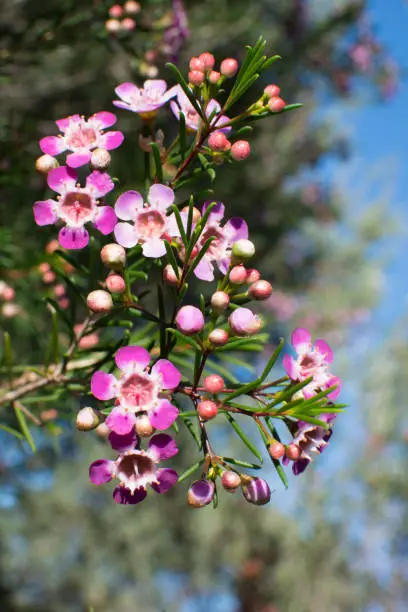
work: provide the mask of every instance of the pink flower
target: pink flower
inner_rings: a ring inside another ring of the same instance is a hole
[[[35,222],[40,226],[54,224],[58,221],[62,221],[66,225],[60,230],[58,238],[60,245],[67,249],[82,249],[89,243],[89,235],[84,226],[90,221],[102,234],[107,235],[113,231],[116,221],[116,216],[113,209],[109,206],[98,206],[97,199],[102,197],[112,190],[114,185],[109,175],[98,171],[92,172],[86,179],[86,187],[80,187],[77,182],[77,173],[70,168],[63,166],[50,171],[47,177],[48,186],[59,194],[56,199],[50,199],[43,201],[39,201],[34,204],[34,214]]]
[[[333,432],[332,424],[336,417],[335,414],[328,413],[319,415],[318,419],[325,422],[329,425],[329,429],[319,426],[312,425],[308,423],[299,421],[298,424],[299,428],[293,440],[293,444],[300,449],[300,457],[292,463],[292,470],[294,475],[298,475],[304,472],[313,459],[313,454],[321,454],[328,444]],[[288,465],[290,461],[287,457],[283,457],[283,465]]]
[[[136,504],[144,500],[147,494],[147,485],[158,493],[166,493],[178,480],[177,472],[167,468],[163,469],[158,467],[159,463],[172,457],[178,453],[177,445],[171,437],[165,434],[159,434],[152,437],[146,450],[141,450],[138,446],[138,441],[136,433],[132,431],[126,435],[109,434],[109,440],[113,449],[117,451],[118,455],[115,460],[100,459],[92,463],[89,468],[89,474],[91,482],[96,485],[105,484],[114,478],[119,481],[119,485],[114,489],[113,497],[116,502],[122,504]]]
[[[283,357],[283,365],[287,374],[293,381],[300,382],[305,380],[313,376],[313,380],[301,389],[306,400],[319,392],[338,384],[336,389],[329,393],[327,397],[332,400],[336,399],[340,392],[341,382],[339,378],[330,373],[329,367],[333,360],[333,353],[330,347],[324,340],[318,339],[313,345],[311,341],[311,334],[307,329],[297,328],[292,334],[291,341],[294,348],[298,355],[296,360],[288,354]]]
[[[210,213],[206,226],[197,243],[198,253],[210,237],[215,237],[209,248],[194,271],[195,275],[201,280],[210,281],[214,280],[214,263],[216,263],[222,274],[226,273],[230,263],[232,246],[238,239],[248,239],[248,228],[246,223],[243,219],[236,217],[232,218],[221,227],[221,223],[224,216],[225,206],[221,203],[217,203]],[[203,214],[208,206],[208,203],[203,206]]]
[[[91,158],[91,151],[96,148],[111,150],[120,146],[124,139],[122,132],[118,131],[113,131],[103,132],[103,129],[112,126],[116,121],[116,116],[109,112],[103,111],[93,115],[88,119],[75,115],[56,121],[58,127],[63,134],[59,136],[49,136],[42,139],[39,143],[42,151],[47,154],[54,156],[68,150],[73,152],[66,157],[66,164],[73,168],[79,167],[89,162]]]
[[[166,253],[164,239],[171,241],[172,237],[178,237],[180,233],[174,215],[167,216],[166,211],[172,204],[174,200],[174,191],[165,185],[155,184],[150,187],[147,199],[149,204],[145,204],[142,195],[135,191],[127,191],[119,197],[115,205],[115,211],[118,217],[126,222],[119,222],[115,227],[114,232],[117,242],[124,247],[130,248],[139,243],[143,245],[143,254],[147,257],[160,257]]]
[[[186,125],[190,130],[195,131],[199,129],[201,121],[201,117],[192,105],[187,96],[179,85],[178,85],[173,88],[175,90],[176,100],[172,100],[170,104],[171,109],[178,120],[182,111],[185,118]],[[216,125],[220,132],[228,133],[231,129],[231,125],[222,129],[222,125],[229,123],[230,119],[226,116],[221,114],[221,107],[217,100],[211,99],[208,103],[205,111],[208,118],[212,117],[210,123],[214,128]]]
[[[106,425],[114,432],[119,435],[125,435],[131,432],[136,422],[136,415],[140,413],[146,413],[150,420],[151,425],[156,429],[165,430],[174,422],[178,415],[178,409],[164,396],[163,391],[175,389],[178,385],[181,377],[180,373],[172,363],[164,359],[158,360],[149,372],[147,368],[150,361],[150,355],[146,349],[136,346],[128,346],[118,350],[115,357],[116,364],[123,373],[118,380],[114,375],[99,371],[94,374],[91,380],[91,392],[98,399],[104,401],[115,399],[115,406],[106,420]]]
[[[113,103],[116,107],[134,112],[140,114],[150,113],[155,111],[168,102],[176,93],[175,86],[167,91],[167,83],[163,80],[146,80],[142,88],[137,87],[135,84],[128,82],[123,83],[116,88],[115,92],[122,101],[115,100]]]

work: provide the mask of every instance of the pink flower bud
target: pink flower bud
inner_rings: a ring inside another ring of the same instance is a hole
[[[108,437],[111,432],[111,431],[106,424],[107,423],[102,423],[96,427],[95,432],[100,438],[104,439],[108,438]]]
[[[193,207],[193,215],[192,219],[195,224],[201,219],[201,212],[195,207]],[[189,206],[185,206],[182,210],[181,212],[185,213],[187,216],[189,213]]]
[[[126,254],[125,249],[121,246],[115,243],[111,243],[104,246],[101,251],[101,259],[104,265],[114,270],[121,270],[126,263]]]
[[[203,63],[206,71],[207,70],[211,70],[214,66],[215,62],[215,58],[212,54],[208,52],[203,52],[199,57],[199,61],[200,59]]]
[[[129,17],[127,17],[123,19],[121,23],[121,27],[123,30],[130,31],[134,30],[136,26],[136,21],[133,19]]]
[[[260,279],[260,272],[256,269],[247,269],[247,278],[246,280],[247,284],[250,284],[254,283]]]
[[[42,263],[38,265],[38,271],[44,274],[49,271],[51,270],[50,264],[46,263],[47,262],[42,262]]]
[[[233,263],[241,263],[252,258],[255,253],[255,247],[253,243],[249,240],[245,239],[240,239],[234,243],[232,247],[232,257]]]
[[[92,333],[87,335],[86,335],[81,338],[78,344],[79,348],[84,349],[90,349],[95,347],[99,342],[99,337],[97,333]]]
[[[177,276],[171,264],[167,264],[164,269],[163,272],[163,279],[165,283],[171,286],[178,286],[180,281],[181,276],[181,272],[182,272],[180,268],[178,268],[179,272],[179,278],[177,278]]]
[[[3,304],[2,309],[1,311],[3,316],[6,318],[12,318],[16,316],[21,314],[23,312],[21,307],[20,306],[16,304],[11,302],[6,302],[8,303]]]
[[[124,7],[123,7],[126,13],[131,14],[136,14],[140,12],[141,8],[141,6],[139,2],[131,0],[127,0],[129,1],[125,2]]]
[[[8,286],[6,286],[3,291],[2,293],[2,297],[4,300],[5,301],[12,301],[15,297],[15,291],[12,287]]]
[[[210,504],[214,497],[215,487],[213,481],[202,480],[194,482],[188,491],[187,496],[187,500],[189,505],[194,508],[200,508]]]
[[[205,421],[211,420],[211,419],[215,418],[218,413],[218,405],[214,401],[210,400],[204,400],[199,402],[197,406],[197,412],[201,419]]]
[[[236,161],[242,161],[246,159],[250,154],[251,150],[249,142],[244,140],[240,140],[232,144],[231,150],[231,154],[232,158]]]
[[[149,417],[146,415],[141,415],[143,416],[138,416],[136,421],[135,428],[136,434],[141,437],[149,437],[153,434],[155,430],[150,421]]]
[[[250,286],[248,292],[249,296],[258,301],[265,300],[271,296],[272,292],[272,285],[268,281],[264,280],[258,280]]]
[[[232,268],[229,274],[229,280],[232,284],[237,285],[241,285],[246,283],[247,277],[247,271],[243,265],[241,264],[242,265],[235,266]]]
[[[229,142],[227,138],[223,132],[219,131],[215,131],[209,136],[208,141],[208,145],[212,150],[217,151],[225,151]]]
[[[117,274],[110,274],[106,279],[106,286],[110,293],[121,294],[125,293],[126,289],[126,283],[123,277]]]
[[[84,407],[77,413],[76,420],[76,426],[78,430],[83,431],[89,431],[95,429],[101,422],[101,415],[94,408],[90,407]]]
[[[264,92],[264,93],[269,99],[278,97],[280,93],[280,89],[277,85],[273,84],[272,84],[265,87]]]
[[[205,79],[205,73],[197,70],[193,70],[189,72],[188,76],[189,82],[193,85],[198,87],[199,86],[203,83]]]
[[[271,444],[268,450],[270,455],[273,459],[278,460],[285,454],[285,449],[284,445],[279,442],[274,442],[276,443]]]
[[[63,298],[58,299],[58,303],[61,309],[65,310],[69,307],[70,303],[70,301],[67,297],[63,297]]]
[[[242,489],[243,494],[246,500],[250,503],[257,505],[264,505],[270,502],[271,492],[269,486],[266,481],[260,478],[251,478],[249,482],[243,484]]]
[[[58,413],[56,409],[49,409],[41,412],[39,416],[40,416],[41,421],[45,423],[48,422],[55,420],[58,416]]]
[[[212,84],[214,85],[218,83],[221,77],[221,73],[216,71],[213,71],[213,70],[209,73],[208,77],[208,81]]]
[[[214,393],[212,394],[220,393],[225,387],[225,383],[222,377],[216,374],[208,375],[204,380],[204,389],[209,393]]]
[[[44,273],[42,279],[45,284],[49,284],[53,283],[56,279],[56,276],[54,272],[50,270],[50,271]]]
[[[229,335],[228,334],[225,330],[218,328],[216,329],[215,329],[209,334],[208,338],[211,343],[212,344],[216,346],[223,346],[227,343],[229,339]]]
[[[121,30],[121,23],[116,19],[108,19],[105,23],[105,29],[110,33],[115,33]]]
[[[109,152],[105,149],[101,148],[96,148],[92,153],[90,162],[93,169],[101,171],[107,169],[111,162],[111,156]]]
[[[88,294],[86,301],[89,309],[96,313],[106,313],[113,309],[113,303],[111,295],[107,291],[101,290],[95,290]]]
[[[279,112],[283,110],[285,108],[286,104],[284,100],[282,98],[278,97],[274,97],[270,99],[268,103],[268,107],[271,112]]]
[[[261,319],[250,310],[251,309],[239,307],[229,316],[229,325],[234,333],[239,336],[250,336],[258,333],[263,325]]]
[[[45,250],[47,254],[51,254],[53,253],[57,250],[62,248],[59,243],[57,239],[52,239],[54,240],[50,240],[47,244]]]
[[[189,63],[190,70],[193,71],[197,71],[204,72],[205,70],[205,65],[203,61],[200,58],[196,57],[192,57]]]
[[[178,312],[176,318],[176,323],[177,327],[180,331],[186,335],[193,335],[203,330],[205,324],[204,317],[200,309],[196,307],[188,305],[181,308]]]
[[[234,77],[238,70],[238,63],[235,59],[231,58],[227,58],[222,61],[221,64],[220,70],[221,74],[229,78]]]
[[[220,314],[224,312],[228,307],[230,302],[230,298],[226,292],[220,291],[216,291],[211,297],[210,301],[212,308],[215,313]]]
[[[49,171],[59,166],[58,160],[50,155],[46,154],[41,156],[36,160],[35,165],[36,170],[41,174],[46,175],[50,172]]]
[[[61,284],[58,284],[54,286],[54,294],[58,297],[63,297],[65,294],[65,285]]]
[[[295,444],[292,443],[287,446],[286,445],[285,453],[286,457],[291,460],[294,461],[298,460],[300,456],[301,452],[300,448]]]
[[[122,17],[123,9],[119,4],[114,4],[116,5],[112,5],[109,10],[109,15],[114,18]]]
[[[241,485],[241,477],[234,471],[227,470],[222,473],[221,480],[222,485],[226,491],[233,492]]]

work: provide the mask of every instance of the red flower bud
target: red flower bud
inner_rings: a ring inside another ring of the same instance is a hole
[[[265,300],[271,296],[272,290],[272,285],[268,281],[264,280],[258,280],[250,286],[248,292],[249,296],[256,300]]]
[[[227,58],[221,62],[221,65],[220,70],[221,74],[229,78],[234,77],[238,70],[238,62],[233,58]]]
[[[229,335],[228,334],[225,330],[221,329],[215,329],[209,334],[208,338],[211,343],[212,344],[216,346],[223,346],[227,343],[229,339]]]
[[[278,460],[285,454],[285,449],[284,445],[279,442],[274,442],[276,443],[271,444],[268,450],[270,455],[273,459]]]
[[[221,392],[225,387],[225,383],[222,377],[216,374],[208,375],[204,380],[204,388],[207,392],[215,394]]]
[[[211,400],[204,400],[199,402],[197,406],[197,412],[202,419],[206,421],[213,419],[218,413],[218,407],[217,403]]]
[[[249,142],[244,140],[241,140],[234,143],[231,148],[231,154],[232,158],[236,161],[242,161],[246,159],[250,154],[251,150]]]
[[[279,112],[283,110],[285,108],[286,104],[284,100],[282,98],[278,97],[274,97],[269,100],[268,105],[270,111],[273,112]]]

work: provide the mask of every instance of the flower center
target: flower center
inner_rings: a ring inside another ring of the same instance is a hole
[[[121,395],[127,406],[135,408],[138,407],[143,407],[151,403],[155,398],[155,385],[148,377],[142,374],[132,374],[122,383],[121,390]]]
[[[66,136],[66,142],[71,150],[82,149],[82,148],[89,149],[96,146],[97,134],[96,130],[84,122],[74,126],[71,130],[68,136]]]
[[[213,259],[217,260],[222,258],[226,256],[225,249],[225,239],[222,233],[221,228],[214,225],[208,226],[201,236],[200,241],[201,245],[204,245],[207,240],[212,237],[216,238],[211,242],[211,243],[207,251],[206,256],[210,256],[212,260]]]
[[[94,212],[95,205],[91,197],[86,193],[80,191],[68,192],[63,199],[60,209],[60,217],[68,224],[75,226],[81,226],[88,221],[92,219]]]
[[[146,240],[152,238],[161,237],[165,229],[166,225],[166,221],[162,213],[156,210],[149,209],[145,209],[145,211],[140,213],[139,214],[135,223],[136,224],[142,238]]]
[[[122,456],[117,463],[116,477],[131,490],[141,487],[145,487],[147,484],[156,480],[155,475],[155,465],[151,458],[137,451],[136,452]]]

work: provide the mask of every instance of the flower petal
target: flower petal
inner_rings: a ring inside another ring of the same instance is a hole
[[[148,195],[148,202],[152,205],[163,211],[173,204],[175,196],[173,191],[170,187],[163,185],[159,184],[155,184],[151,186]]]
[[[175,442],[172,437],[166,434],[157,434],[152,437],[149,442],[148,446],[149,454],[155,457],[155,462],[164,461],[174,456],[178,453],[178,448]]]
[[[118,486],[114,489],[113,493],[113,497],[114,501],[122,505],[135,504],[139,503],[144,500],[147,494],[144,488],[136,489],[133,493],[125,487]]]
[[[172,469],[165,468],[157,471],[156,476],[159,484],[152,483],[151,487],[158,493],[163,494],[161,493],[166,493],[169,489],[175,485],[178,479],[178,475],[176,471]]]
[[[100,146],[107,150],[112,150],[117,148],[121,145],[124,140],[124,136],[122,132],[118,131],[110,131],[105,134],[101,137]]]
[[[324,340],[320,339],[318,339],[314,344],[315,349],[320,353],[324,355],[325,355],[326,359],[325,359],[327,363],[332,363],[334,357],[333,352],[330,347]]]
[[[247,239],[249,234],[248,229],[247,223],[241,218],[237,217],[232,217],[228,221],[223,228],[224,233],[226,233],[231,243],[235,242],[240,239]]]
[[[131,104],[132,99],[138,95],[139,89],[137,86],[130,82],[125,82],[115,88],[115,92],[118,96],[120,98],[126,102]]]
[[[167,88],[167,84],[166,81],[159,79],[149,79],[144,82],[143,89],[150,92],[155,92],[155,93],[157,97],[162,96],[163,96]]]
[[[138,346],[127,346],[121,348],[116,352],[115,359],[116,364],[121,370],[125,371],[132,367],[135,362],[144,369],[149,363],[151,358],[149,352],[145,348]]]
[[[112,207],[108,206],[99,206],[96,211],[95,217],[93,222],[96,228],[104,235],[108,235],[113,231],[117,221],[117,218],[115,212]]]
[[[53,224],[57,221],[58,218],[53,209],[56,203],[53,199],[43,201],[39,201],[35,203],[33,208],[35,223],[40,226],[43,226]]]
[[[138,442],[138,439],[134,427],[129,434],[123,435],[118,434],[113,431],[109,434],[108,438],[111,445],[112,449],[121,453],[134,449]]]
[[[152,368],[152,372],[160,374],[162,381],[162,389],[174,389],[178,386],[181,379],[181,374],[177,368],[169,361],[165,359],[159,359]]]
[[[82,166],[88,163],[91,157],[90,151],[86,149],[82,149],[68,155],[67,154],[66,161],[67,165],[72,168],[77,168]]]
[[[99,198],[104,196],[114,188],[114,184],[111,178],[108,173],[98,171],[94,171],[86,178],[86,186],[93,189],[93,194],[95,198]]]
[[[292,466],[292,471],[295,476],[300,474],[304,472],[308,466],[311,460],[307,459],[300,459],[296,461],[295,461]]]
[[[113,104],[115,107],[130,111],[135,112],[135,111],[128,103],[119,101],[113,101]]]
[[[89,118],[89,121],[94,121],[98,123],[101,129],[110,127],[115,124],[117,120],[116,115],[110,112],[104,111],[96,113]]]
[[[102,371],[98,371],[93,374],[91,381],[91,393],[98,399],[104,401],[112,399],[116,396],[116,386],[117,380],[115,376]]]
[[[311,345],[311,336],[310,332],[306,329],[302,328],[298,328],[293,331],[291,338],[291,342],[293,346],[297,353],[301,353],[305,352],[310,349]]]
[[[282,363],[287,375],[293,380],[297,380],[298,374],[295,361],[289,354],[285,354],[283,358]]]
[[[138,242],[139,238],[138,233],[134,226],[128,223],[124,222],[116,225],[114,229],[114,233],[116,241],[122,246],[126,248],[131,248],[135,246]]]
[[[209,281],[209,282],[214,280],[214,267],[212,263],[206,259],[206,255],[194,269],[194,273],[197,278],[204,281]]]
[[[223,219],[225,212],[225,207],[223,203],[221,202],[217,202],[215,206],[212,209],[208,218],[208,223],[214,223],[219,222]],[[204,214],[208,207],[212,202],[207,202],[203,205],[202,210],[202,214]]]
[[[63,227],[60,231],[58,237],[59,242],[62,247],[66,249],[77,250],[86,247],[89,241],[89,234],[85,228],[77,228]]]
[[[149,415],[151,425],[156,429],[161,431],[169,428],[177,418],[179,413],[179,410],[167,400],[163,399],[153,411]]]
[[[64,118],[61,119],[56,121],[56,123],[61,132],[65,132],[68,127],[69,127],[71,123],[73,123],[77,122],[81,120],[81,118],[78,114],[74,114],[74,115]]]
[[[152,238],[144,243],[142,249],[144,257],[155,258],[160,257],[166,254],[166,250],[165,245],[163,240],[159,238]]]
[[[342,383],[340,378],[335,376],[333,376],[328,382],[326,385],[326,388],[329,388],[335,385],[338,385],[336,389],[335,389],[330,393],[327,395],[328,399],[333,400],[337,399],[340,393]]]
[[[138,211],[140,211],[143,207],[144,202],[143,198],[139,192],[135,191],[125,191],[117,200],[115,206],[115,211],[118,217],[125,221],[134,220]]]
[[[92,463],[89,467],[89,477],[91,482],[96,485],[100,485],[104,484],[108,482],[112,479],[112,472],[114,467],[114,463],[110,460],[100,459]]]
[[[47,182],[49,187],[58,193],[61,193],[65,190],[74,188],[77,180],[77,173],[73,170],[65,166],[61,166],[50,171],[47,176]]]
[[[105,422],[109,429],[120,436],[124,436],[130,434],[134,428],[136,422],[136,418],[134,414],[122,411],[120,408],[114,408],[107,418]]]
[[[67,149],[64,138],[60,137],[53,136],[49,136],[40,140],[39,144],[41,149],[44,153],[49,155],[54,156],[58,155]]]

